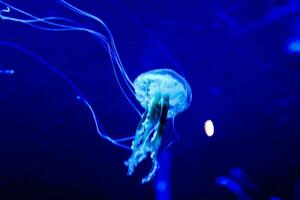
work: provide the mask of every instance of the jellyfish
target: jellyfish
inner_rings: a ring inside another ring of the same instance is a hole
[[[141,74],[134,80],[135,96],[145,110],[137,127],[136,134],[131,146],[132,154],[125,164],[128,168],[128,175],[131,175],[134,171],[136,166],[146,158],[148,153],[149,153],[152,160],[152,167],[148,175],[142,179],[142,184],[152,179],[159,166],[157,159],[157,156],[166,124],[167,119],[173,119],[178,114],[182,112],[188,108],[191,102],[192,95],[190,87],[185,79],[174,71],[170,69],[158,69],[154,70],[151,70]]]
[[[106,24],[99,18],[74,6],[63,0],[57,0],[61,5],[77,14],[96,21],[103,27],[105,32],[101,33],[93,29],[85,28],[78,23],[70,19],[63,17],[51,16],[40,18],[0,0],[0,5],[3,5],[7,8],[0,10],[0,19],[19,23],[23,23],[38,29],[49,31],[80,31],[88,33],[95,37],[100,44],[105,48],[110,58],[113,67],[113,71],[121,91],[131,106],[141,118],[136,130],[135,135],[122,138],[112,138],[103,130],[91,104],[72,80],[69,79],[63,72],[56,68],[34,53],[18,45],[7,42],[0,41],[0,45],[12,47],[30,56],[47,67],[63,79],[75,91],[77,99],[84,103],[87,107],[92,115],[96,130],[99,136],[117,146],[131,151],[131,155],[125,164],[128,168],[128,175],[132,175],[136,166],[140,163],[150,154],[152,161],[152,167],[148,175],[142,179],[142,183],[150,182],[154,176],[159,167],[157,157],[166,125],[169,119],[173,119],[173,123],[176,116],[188,108],[192,99],[192,94],[191,89],[185,78],[171,69],[157,69],[148,71],[140,74],[133,82],[129,77],[123,65],[117,50],[112,33]],[[129,97],[130,94],[134,96],[144,110],[143,115],[141,111]],[[20,16],[24,18],[10,16],[13,12]],[[132,140],[131,146],[123,143]]]

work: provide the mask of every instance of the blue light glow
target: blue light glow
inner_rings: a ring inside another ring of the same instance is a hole
[[[156,189],[161,192],[164,192],[165,191],[167,187],[167,183],[164,181],[158,181],[156,185]]]
[[[237,198],[237,199],[242,200],[249,200],[251,199],[248,195],[240,185],[230,178],[226,176],[221,176],[216,179],[216,184],[222,186],[226,187],[227,189],[233,193],[234,193]]]
[[[0,69],[0,74],[13,75],[14,74],[14,70],[12,69],[6,69],[4,70]]]
[[[281,200],[281,198],[273,196],[268,199],[270,200]]]
[[[292,53],[300,53],[300,38],[293,40],[288,44],[288,51]]]

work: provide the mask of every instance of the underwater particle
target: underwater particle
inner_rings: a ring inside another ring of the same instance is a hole
[[[214,134],[214,126],[212,121],[211,120],[207,120],[206,122],[205,120],[204,126],[204,130],[206,134],[208,137],[212,137]]]
[[[157,160],[157,156],[166,124],[167,119],[174,119],[176,115],[182,112],[188,108],[191,102],[192,96],[191,88],[184,78],[171,69],[156,69],[141,74],[135,79],[134,84],[136,98],[145,110],[139,123],[136,132],[131,148],[132,150],[132,154],[125,164],[128,168],[128,175],[132,175],[135,169],[135,167],[145,159],[149,153],[152,160],[152,167],[148,175],[142,179],[142,183],[145,183],[149,181],[154,177],[155,173],[159,167],[159,164]]]

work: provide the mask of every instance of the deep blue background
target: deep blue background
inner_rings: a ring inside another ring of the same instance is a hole
[[[171,157],[171,199],[235,199],[231,192],[215,184],[217,176],[226,175],[231,167],[240,167],[259,188],[255,191],[250,192],[254,199],[267,199],[272,195],[291,200],[300,174],[300,124],[300,55],[291,55],[286,50],[286,44],[295,32],[293,23],[297,17],[297,12],[279,17],[280,13],[270,15],[273,22],[261,20],[274,10],[286,5],[288,1],[281,0],[193,1],[155,0],[149,1],[90,0],[73,2],[77,6],[103,19],[112,32],[123,63],[131,79],[150,69],[169,67],[184,74],[193,91],[193,99],[190,109],[176,117],[176,127],[182,139],[169,149]],[[38,62],[13,48],[0,46],[0,68],[14,68],[16,75],[8,77],[0,75],[0,199],[155,199],[153,184],[141,185],[140,180],[149,167],[146,162],[133,177],[127,177],[124,162],[131,153],[117,148],[97,136],[91,116],[86,107],[74,98],[75,93],[62,79]],[[134,135],[139,118],[121,93],[116,82],[108,55],[95,39],[86,33],[74,32],[50,32],[37,30],[22,24],[0,21],[0,40],[16,43],[34,52],[61,70],[74,81],[91,102],[106,132],[115,137]],[[72,18],[87,27],[103,30],[95,22],[70,12],[54,1],[8,1],[19,8],[41,17],[52,15]],[[203,130],[203,124],[206,119],[212,119],[215,124],[215,135],[208,139]],[[172,134],[171,128],[165,134]]]

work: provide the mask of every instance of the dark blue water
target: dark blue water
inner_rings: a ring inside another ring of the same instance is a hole
[[[248,1],[149,1],[91,0],[69,2],[102,19],[113,34],[118,51],[128,76],[133,80],[140,74],[155,68],[171,68],[185,77],[192,89],[193,97],[190,108],[175,118],[176,131],[181,139],[165,151],[162,145],[159,158],[161,168],[154,180],[144,185],[139,183],[152,166],[150,158],[140,164],[133,176],[127,176],[127,169],[123,162],[130,156],[130,151],[121,149],[104,140],[97,134],[92,116],[86,106],[76,99],[77,94],[69,84],[46,65],[44,61],[58,69],[75,84],[93,106],[103,131],[113,137],[120,138],[134,135],[140,118],[121,92],[116,80],[108,54],[98,41],[87,33],[77,31],[57,32],[38,30],[27,25],[0,19],[0,199],[166,199],[202,199],[206,200],[233,199],[299,199],[300,169],[299,147],[300,137],[300,54],[298,50],[300,34],[300,10],[298,1]],[[18,0],[6,2],[38,17],[59,16],[71,19],[85,27],[104,33],[103,27],[94,21],[68,10],[56,1]],[[215,134],[208,138],[203,129],[203,123],[210,118],[215,124]],[[164,134],[166,140],[175,136],[170,120]],[[134,104],[143,111],[134,97],[126,91]],[[10,13],[13,17],[27,19],[17,13]],[[4,72],[9,69],[14,69],[14,74]],[[1,4],[0,10],[7,8]],[[288,47],[295,41],[293,48]],[[20,51],[21,47],[27,50]]]

